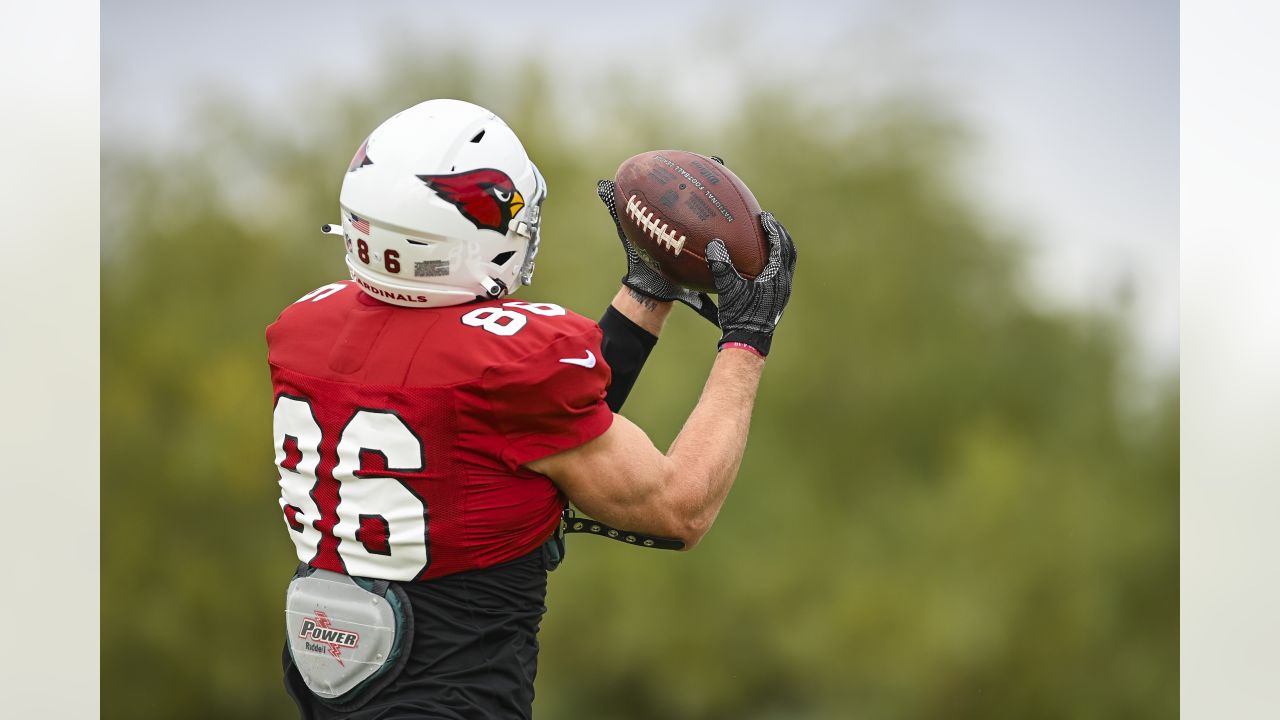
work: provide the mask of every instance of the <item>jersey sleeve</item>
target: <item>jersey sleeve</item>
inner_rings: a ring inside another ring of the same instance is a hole
[[[614,416],[604,399],[612,376],[601,352],[602,333],[597,325],[588,322],[590,327],[565,335],[525,357],[490,368],[483,376],[482,387],[496,427],[503,437],[500,459],[513,471],[525,464],[581,445],[603,434],[611,425]]]

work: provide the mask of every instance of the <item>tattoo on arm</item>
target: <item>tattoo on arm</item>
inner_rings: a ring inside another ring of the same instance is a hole
[[[627,293],[647,310],[652,312],[656,311],[658,307],[658,303],[655,299],[641,293],[630,287],[626,287]]]

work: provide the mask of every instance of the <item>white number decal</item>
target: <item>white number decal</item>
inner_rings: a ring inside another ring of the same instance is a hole
[[[426,502],[395,476],[425,470],[423,444],[401,417],[390,411],[362,409],[356,412],[339,432],[337,463],[331,474],[338,485],[337,492],[318,497],[312,494],[319,483],[320,447],[323,434],[307,400],[281,394],[274,410],[275,462],[280,469],[281,507],[302,563],[316,560],[322,533],[315,525],[325,511],[338,516],[332,534],[338,539],[337,552],[349,575],[413,581],[427,566],[430,559]],[[385,474],[361,471],[361,455],[374,452],[384,459]],[[376,529],[377,538],[361,538],[360,531],[366,526]]]
[[[530,303],[519,301],[504,302],[502,307],[512,307],[523,310],[538,315],[552,317],[565,315],[566,311],[563,307],[555,304],[545,303]]]
[[[502,336],[512,336],[526,325],[528,318],[519,312],[493,307],[482,307],[474,310],[461,317],[461,321],[468,326],[481,327],[494,334]],[[503,303],[504,308],[511,307],[536,315],[552,317],[564,315],[567,311],[559,305],[547,303],[530,303],[518,301]]]
[[[339,283],[332,283],[316,289],[299,298],[294,304],[300,303],[306,301],[317,302],[333,295],[349,286]]]
[[[293,538],[301,560],[308,561],[317,555],[321,532],[313,525],[321,516],[320,510],[310,494],[316,483],[316,470],[320,460],[319,449],[322,433],[308,402],[300,398],[282,395],[278,398],[273,417],[273,426],[275,441],[275,462],[280,469],[281,507],[287,525],[294,533]],[[292,440],[299,456],[295,462],[289,455],[286,446],[288,440]]]
[[[423,446],[421,441],[398,415],[387,411],[359,410],[342,431],[337,448],[338,464],[333,471],[334,478],[339,482],[341,499],[336,508],[338,521],[332,532],[339,540],[339,552],[350,575],[378,577],[395,580],[413,580],[428,563],[426,505],[420,497],[395,478],[359,473],[361,451],[375,452],[383,456],[387,470],[396,473],[420,472],[424,469]],[[386,552],[370,551],[362,538],[356,537],[364,519],[374,519],[386,527]]]
[[[472,311],[461,317],[461,321],[468,326],[481,327],[494,334],[502,336],[512,336],[527,324],[527,317],[517,312],[491,307],[483,307]]]

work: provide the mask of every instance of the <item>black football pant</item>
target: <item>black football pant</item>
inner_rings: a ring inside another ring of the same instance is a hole
[[[526,556],[494,567],[462,573],[424,582],[402,584],[410,599],[414,617],[414,639],[409,659],[399,676],[355,711],[337,712],[309,691],[293,663],[286,644],[283,660],[286,689],[298,705],[302,720],[324,720],[343,718],[354,720],[390,720],[428,718],[467,720],[483,718],[531,718],[538,651],[537,634],[545,608],[547,572],[541,548]]]

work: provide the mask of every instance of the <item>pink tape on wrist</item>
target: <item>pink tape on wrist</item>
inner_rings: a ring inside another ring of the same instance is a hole
[[[756,348],[748,344],[740,342],[727,342],[721,345],[721,350],[731,348],[746,350],[763,359],[766,356]]]

